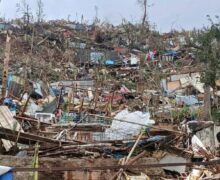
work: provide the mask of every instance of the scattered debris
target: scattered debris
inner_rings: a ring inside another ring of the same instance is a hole
[[[1,44],[6,44],[4,51],[4,63],[1,69],[3,76],[1,80],[0,123],[0,153],[12,157],[28,158],[33,157],[33,164],[12,165],[8,172],[24,171],[38,171],[44,173],[44,168],[57,171],[62,171],[64,179],[68,179],[82,177],[83,171],[86,178],[95,179],[122,179],[135,180],[166,179],[197,179],[218,178],[220,171],[219,165],[214,163],[218,156],[217,152],[219,145],[216,136],[219,132],[218,125],[209,119],[204,122],[203,113],[206,101],[206,90],[202,78],[205,66],[194,59],[191,50],[186,50],[180,43],[172,42],[172,48],[169,46],[153,48],[149,45],[126,36],[125,29],[118,27],[109,27],[105,24],[90,26],[78,23],[63,21],[42,22],[41,26],[33,23],[29,31],[25,27],[13,28],[13,34],[6,34],[1,31],[0,38]],[[218,109],[219,89],[210,88],[211,104]],[[77,169],[76,173],[72,173],[68,165],[77,159],[77,166],[69,166]],[[53,168],[50,169],[51,163],[46,164],[40,163],[43,158],[47,158],[54,163]],[[154,35],[166,44],[168,35]],[[56,163],[56,159],[62,159],[62,164]],[[101,166],[94,162],[105,161]],[[5,24],[3,29],[12,27]],[[215,83],[219,86],[219,79]],[[35,172],[34,177],[39,175]]]

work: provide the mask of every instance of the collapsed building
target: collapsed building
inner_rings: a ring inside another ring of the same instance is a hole
[[[33,177],[41,179],[133,179],[219,179],[218,138],[219,127],[217,123],[202,120],[202,110],[204,103],[204,85],[200,79],[204,70],[204,65],[199,66],[192,57],[174,49],[160,53],[156,50],[143,51],[139,49],[130,49],[126,44],[126,38],[120,30],[116,28],[107,33],[96,31],[97,27],[93,27],[61,21],[56,21],[43,24],[42,28],[33,25],[34,30],[29,34],[21,29],[15,29],[11,35],[12,41],[6,43],[3,71],[5,75],[2,79],[2,95],[0,110],[0,139],[1,165],[6,166],[4,173],[13,174],[16,179],[29,179]],[[211,90],[213,103],[218,104],[219,91]],[[1,41],[5,41],[6,34],[2,30]],[[123,43],[115,42],[119,37]],[[12,47],[7,51],[8,43]],[[179,68],[178,62],[182,63]],[[219,81],[215,83],[219,86]]]

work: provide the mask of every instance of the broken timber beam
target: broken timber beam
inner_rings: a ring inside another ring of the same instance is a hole
[[[1,127],[0,128],[0,138],[8,140],[15,142],[16,142],[19,133],[19,137],[18,142],[22,144],[26,144],[28,145],[37,143],[35,142],[45,143],[54,144],[60,146],[58,145],[67,144],[72,145],[76,144],[76,142],[66,141],[60,141],[48,138],[42,137],[43,136],[38,136],[36,135],[23,132],[13,131],[15,130],[8,129]]]
[[[142,169],[148,168],[167,167],[184,166],[188,166],[190,167],[198,165],[198,166],[201,165],[207,166],[214,165],[214,166],[220,164],[220,160],[212,160],[214,161],[201,162],[197,162],[179,163],[166,163],[160,164],[156,163],[135,165],[120,165],[106,166],[88,167],[82,166],[84,167],[76,167],[72,168],[66,167],[56,167],[44,168],[46,167],[40,168],[22,167],[21,168],[17,167],[13,168],[12,171],[15,172],[32,172],[36,171],[40,172],[61,171],[59,172],[66,171],[87,171],[106,170],[113,170],[126,169],[124,170],[137,168]]]
[[[39,122],[37,119],[25,117],[19,116],[15,116],[14,118],[19,121],[28,121],[26,122],[34,123],[38,124]],[[41,122],[40,123],[42,125],[49,126],[53,125],[51,123]]]

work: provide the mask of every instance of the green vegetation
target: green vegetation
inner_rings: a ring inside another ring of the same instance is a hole
[[[196,109],[190,109],[190,107],[186,106],[182,108],[175,109],[171,111],[171,115],[174,121],[176,122],[180,122],[184,120],[184,119],[191,118],[198,118],[201,110],[200,108]]]
[[[220,118],[220,111],[216,108],[212,108],[211,112],[212,120],[215,122],[219,122]]]

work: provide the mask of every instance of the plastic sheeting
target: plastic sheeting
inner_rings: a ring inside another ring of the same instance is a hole
[[[132,54],[131,53],[130,63],[131,65],[135,65],[138,64],[138,63],[140,60],[136,55]]]
[[[105,64],[108,65],[114,65],[115,64],[114,60],[111,60],[109,59],[105,61]]]
[[[34,88],[34,91],[38,94],[43,97],[42,89],[41,88],[41,84],[39,83],[34,82],[33,84]]]
[[[195,135],[194,135],[191,140],[192,142],[192,148],[194,152],[199,153],[201,148],[202,149],[204,149],[202,150],[207,151],[206,147],[205,147],[199,138]]]
[[[17,107],[15,102],[10,98],[5,98],[3,104],[7,106],[9,108],[13,115],[14,117],[16,115],[16,111]]]
[[[187,96],[182,96],[176,95],[176,100],[177,104],[190,105],[188,106],[194,105],[199,103],[198,99],[194,96],[193,95]]]
[[[11,170],[13,168],[5,166],[0,166],[0,180],[13,180],[13,174]]]
[[[107,138],[111,140],[128,139],[134,137],[132,136],[136,136],[140,133],[141,129],[145,126],[135,124],[133,123],[137,123],[142,124],[148,126],[155,124],[155,122],[154,120],[150,120],[150,113],[143,113],[139,111],[131,112],[130,112],[126,109],[122,111],[115,116],[115,120],[112,121],[112,124],[110,128],[106,130],[105,134],[109,135],[109,138]],[[125,122],[117,121],[117,119],[127,121]]]

